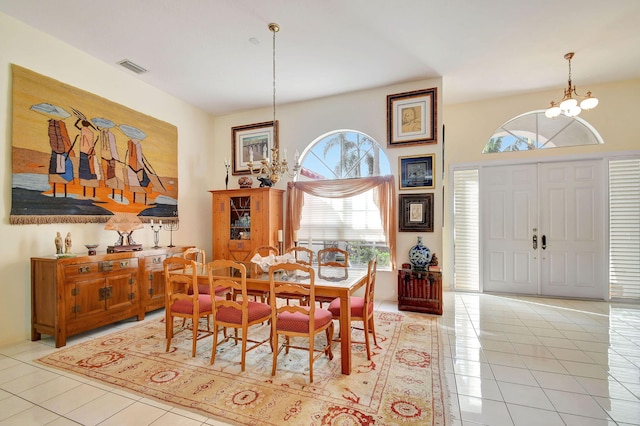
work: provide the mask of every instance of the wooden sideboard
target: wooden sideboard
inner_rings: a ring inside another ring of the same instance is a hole
[[[398,310],[404,310],[442,315],[443,310],[442,299],[442,279],[441,272],[437,271],[413,271],[409,269],[400,269],[398,272]]]
[[[163,263],[165,258],[182,253],[188,247],[173,247],[127,252],[58,258],[54,256],[31,258],[31,340],[40,340],[42,334],[54,335],[56,347],[64,346],[69,336],[132,317],[142,320],[147,312],[164,307],[164,276]]]

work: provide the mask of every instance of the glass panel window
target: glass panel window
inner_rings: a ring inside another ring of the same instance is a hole
[[[546,117],[543,111],[532,111],[513,118],[498,128],[486,144],[482,152],[489,153],[530,150],[583,145],[602,144],[603,140],[595,129],[584,120],[578,117],[569,117],[562,115],[552,119]]]
[[[365,267],[374,254],[378,259],[378,267],[383,268],[390,265],[389,249],[386,244],[379,211],[374,201],[373,190],[354,197],[346,198],[330,198],[316,197],[306,194],[298,234],[300,245],[309,246],[314,252],[325,247],[339,247],[348,250],[351,266]],[[300,181],[343,179],[356,179],[361,177],[380,176],[391,174],[390,164],[380,145],[371,137],[361,132],[353,130],[337,130],[321,136],[308,146],[301,156],[301,170],[297,178]]]

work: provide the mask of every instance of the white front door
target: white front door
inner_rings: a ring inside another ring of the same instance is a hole
[[[602,161],[593,161],[546,163],[540,165],[540,259],[541,295],[590,298],[605,298],[607,286],[604,275],[605,266],[604,257],[604,207]]]
[[[482,235],[483,291],[601,299],[606,297],[604,250],[604,199],[601,161],[566,162],[489,167],[483,169],[481,177]]]
[[[483,230],[481,243],[484,268],[483,291],[492,292],[505,292],[527,294],[538,294],[538,252],[534,247],[533,236],[538,223],[537,178],[537,164],[526,165],[493,167],[482,169],[481,181],[482,185],[481,195],[483,208],[481,217]]]

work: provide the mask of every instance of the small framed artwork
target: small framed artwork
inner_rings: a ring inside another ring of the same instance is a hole
[[[422,144],[432,144],[437,143],[437,130],[436,126],[437,106],[437,88],[419,90],[389,95],[387,97],[387,136],[388,147],[392,147]]]
[[[433,232],[434,198],[433,193],[424,193],[420,194],[399,194],[399,201],[400,206],[399,210],[399,231],[406,232]]]
[[[232,127],[232,142],[233,164],[232,175],[243,175],[250,174],[248,163],[252,161],[255,168],[264,157],[270,157],[272,154],[271,148],[278,148],[278,122],[276,119],[275,124],[271,121]]]
[[[400,177],[399,182],[400,186],[400,190],[407,189],[424,189],[435,188],[435,154],[420,155],[399,157],[399,173]]]

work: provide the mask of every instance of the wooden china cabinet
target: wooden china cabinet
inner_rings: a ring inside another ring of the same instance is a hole
[[[253,250],[258,247],[266,245],[278,247],[278,230],[282,229],[283,209],[283,197],[284,191],[267,187],[230,190],[214,190],[210,191],[212,195],[212,241],[213,259],[223,259],[239,261],[248,261]]]

